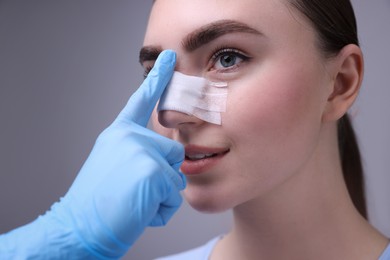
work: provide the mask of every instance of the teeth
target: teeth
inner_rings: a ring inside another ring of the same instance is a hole
[[[198,160],[210,157],[211,157],[215,154],[197,154],[193,155],[187,155],[188,158],[192,160]]]

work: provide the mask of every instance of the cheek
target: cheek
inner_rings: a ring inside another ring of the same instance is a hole
[[[255,131],[269,129],[273,131],[286,130],[285,127],[290,126],[288,128],[301,124],[303,120],[312,113],[315,106],[315,92],[310,90],[310,83],[304,83],[298,79],[294,79],[296,76],[289,77],[289,75],[271,77],[271,75],[260,79],[244,82],[242,87],[238,86],[230,93],[228,104],[228,113],[225,121],[233,118],[239,121],[244,129],[242,130]]]
[[[285,167],[292,167],[294,163],[301,162],[312,150],[318,138],[321,122],[321,105],[322,93],[317,89],[321,87],[317,78],[312,71],[297,69],[293,70],[284,64],[284,71],[282,66],[277,66],[263,70],[258,76],[253,76],[238,86],[233,86],[229,96],[228,111],[223,119],[226,127],[230,126],[228,130],[240,154],[245,154],[245,157],[255,161],[271,162],[278,167],[281,158],[290,158],[291,165],[286,160]]]

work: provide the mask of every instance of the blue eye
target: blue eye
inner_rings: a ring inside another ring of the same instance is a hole
[[[244,61],[248,60],[248,57],[244,55],[239,51],[234,49],[222,49],[213,55],[212,59],[213,63],[213,69],[218,70],[229,70],[234,68]]]
[[[237,60],[240,60],[240,58],[236,56],[238,55],[232,54],[228,54],[224,55],[219,58],[219,62],[222,67],[227,68],[236,65]]]

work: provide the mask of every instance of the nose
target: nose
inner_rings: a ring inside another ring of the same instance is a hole
[[[193,126],[201,124],[204,122],[203,120],[191,115],[186,114],[178,111],[172,110],[162,110],[158,112],[158,120],[161,125],[167,128],[180,128],[180,127],[192,125]]]

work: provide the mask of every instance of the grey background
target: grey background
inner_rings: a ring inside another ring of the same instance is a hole
[[[66,192],[89,153],[97,136],[115,117],[132,93],[142,81],[142,70],[138,63],[138,52],[142,44],[147,18],[152,1],[109,0],[69,0],[65,1],[43,0],[0,0],[0,233],[30,222],[49,208],[51,204]],[[390,2],[386,0],[353,0],[359,24],[361,43],[366,58],[366,75],[361,94],[352,111],[361,146],[367,177],[367,186],[371,223],[390,237],[390,173],[390,101],[389,74],[390,50]],[[185,204],[165,228],[149,228],[124,259],[147,259],[184,250],[204,243],[214,236],[227,231],[231,220],[230,213],[211,215],[200,214]]]

